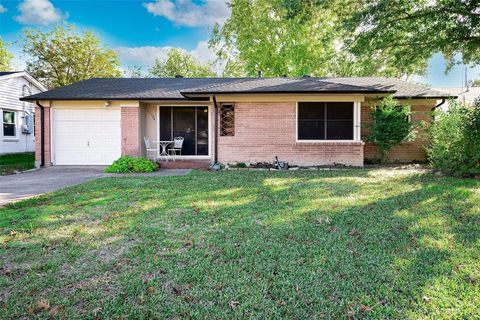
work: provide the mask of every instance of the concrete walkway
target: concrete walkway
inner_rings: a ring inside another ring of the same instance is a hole
[[[120,177],[143,176],[149,177],[152,176],[172,176],[189,174],[190,169],[164,169],[153,173],[141,174],[107,174],[103,172],[105,167],[101,166],[53,166],[29,172],[5,176],[0,176],[0,206],[23,199],[29,198],[49,192],[88,181],[103,177]]]

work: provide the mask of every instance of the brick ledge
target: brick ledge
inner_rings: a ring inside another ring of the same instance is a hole
[[[345,141],[306,141],[298,142],[299,141],[295,142],[295,146],[311,145],[315,145],[336,146],[364,146],[366,142],[362,141],[353,141],[349,142]]]

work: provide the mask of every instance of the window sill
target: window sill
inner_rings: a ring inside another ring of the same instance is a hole
[[[366,145],[364,141],[343,140],[297,140],[296,143],[298,145],[312,144],[313,145],[330,145],[349,146],[361,146]]]
[[[13,137],[11,138],[3,138],[3,142],[19,142],[19,138]]]

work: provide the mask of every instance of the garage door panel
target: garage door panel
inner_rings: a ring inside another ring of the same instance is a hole
[[[55,164],[60,165],[104,165],[109,164],[119,157],[121,148],[120,109],[116,108],[100,108],[96,109],[88,108],[73,108],[71,109],[53,109],[53,122],[54,160]]]

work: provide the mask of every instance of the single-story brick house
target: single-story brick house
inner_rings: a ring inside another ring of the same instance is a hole
[[[365,159],[379,158],[378,150],[374,145],[364,142],[371,105],[383,97],[392,94],[403,103],[410,103],[413,114],[410,121],[431,120],[431,111],[444,102],[448,95],[408,82],[393,78],[369,77],[335,78],[179,78],[95,78],[20,99],[36,103],[36,160],[39,165],[106,165],[122,155],[145,156],[144,136],[151,141],[170,141],[177,136],[185,137],[182,153],[177,159],[221,163],[273,161],[274,157],[298,165],[326,165],[339,164],[363,166]],[[406,162],[425,160],[424,141],[418,140],[395,147],[389,154],[389,161]],[[178,167],[183,161],[175,161]]]

